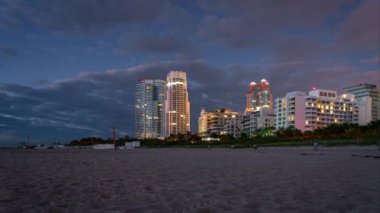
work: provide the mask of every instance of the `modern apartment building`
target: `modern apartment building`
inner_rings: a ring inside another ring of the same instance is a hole
[[[247,112],[244,114],[242,123],[242,127],[243,131],[251,137],[253,136],[255,131],[259,129],[269,128],[270,127],[274,127],[275,116],[273,108],[261,108],[261,109],[257,111]]]
[[[170,71],[167,76],[166,87],[165,115],[166,127],[165,135],[168,136],[170,135],[185,134],[190,131],[190,104],[189,100],[187,83],[186,72],[180,71]]]
[[[232,110],[224,108],[217,109],[213,111],[209,112],[207,112],[202,108],[200,116],[198,120],[198,131],[200,136],[211,136],[212,134],[223,135],[227,135],[227,124],[231,124],[231,121],[237,120],[241,115],[240,113],[232,111]]]
[[[272,95],[270,91],[270,86],[268,81],[264,79],[262,79],[259,83],[251,82],[250,85],[249,90],[246,94],[246,107],[245,111],[247,112],[258,111],[262,108],[271,108],[273,104],[272,97]]]
[[[354,95],[355,100],[358,101],[359,109],[359,124],[361,125],[365,125],[372,121],[379,120],[380,118],[380,95],[379,88],[375,85],[364,83],[363,83],[355,85],[344,88],[343,89],[346,93],[350,93]]]
[[[141,139],[158,138],[163,137],[164,135],[165,120],[164,115],[164,104],[166,92],[166,82],[162,80],[140,79],[137,84],[137,88],[135,96],[136,100],[135,111],[135,123],[136,137]]]
[[[311,131],[318,128],[322,128],[334,123],[358,123],[358,108],[357,103],[354,99],[353,95],[349,94],[343,94],[339,98],[336,91],[315,89],[306,94],[305,92],[294,92],[288,93],[285,97],[275,99],[275,115],[276,113],[275,125],[276,129],[292,126],[302,131]]]
[[[240,137],[242,132],[243,132],[243,121],[244,115],[243,115],[239,113],[233,118],[232,118],[226,122],[225,129],[227,135],[230,135],[236,138]]]

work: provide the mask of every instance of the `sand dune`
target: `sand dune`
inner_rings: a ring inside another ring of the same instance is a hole
[[[0,150],[0,212],[218,212],[222,211],[239,212],[380,212],[380,158],[376,158],[380,153],[375,147],[322,148],[316,151],[309,147],[300,148],[261,148],[257,150],[247,149],[149,149],[113,151],[107,150]]]

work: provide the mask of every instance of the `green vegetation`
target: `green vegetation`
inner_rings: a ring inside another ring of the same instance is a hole
[[[68,143],[67,146],[88,146],[98,144],[113,144],[113,140],[111,138],[105,139],[104,139],[97,137],[86,137],[88,138],[83,138],[79,140],[73,140]],[[125,145],[123,144],[126,143],[124,142],[132,140],[127,136],[123,137],[125,138],[120,138],[115,140],[117,146]]]
[[[367,126],[360,126],[356,124],[333,124],[325,128],[318,129],[314,131],[310,131],[302,132],[292,127],[276,131],[272,128],[261,129],[256,131],[251,139],[247,134],[243,133],[240,138],[234,138],[229,135],[210,135],[214,138],[218,138],[220,141],[202,141],[198,135],[189,132],[186,134],[172,135],[164,140],[154,139],[140,140],[143,147],[188,147],[195,148],[222,147],[247,148],[257,146],[299,146],[312,145],[315,143],[325,146],[354,145],[367,145],[376,144],[380,138],[380,120],[370,122]],[[100,138],[93,138],[83,138],[80,140],[73,140],[68,145],[73,146],[78,145],[83,146],[104,143],[113,143],[111,139],[104,140]],[[124,142],[134,140],[127,136],[116,140],[117,145],[124,145]]]

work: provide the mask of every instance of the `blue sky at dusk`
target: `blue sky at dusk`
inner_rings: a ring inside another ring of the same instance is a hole
[[[221,106],[243,112],[249,82],[266,78],[270,83],[275,98],[295,90],[308,91],[313,86],[341,91],[343,87],[363,82],[380,85],[379,53],[380,6],[378,0],[214,0],[193,1],[101,0],[0,0],[0,145],[12,145],[24,142],[27,135],[31,135],[33,143],[66,142],[72,139],[90,136],[111,137],[111,127],[116,127],[119,136],[129,135],[134,137],[134,96],[137,79],[144,77],[164,79],[170,70],[183,70],[187,72],[191,106],[191,129],[196,132],[200,107],[205,106],[207,111]]]

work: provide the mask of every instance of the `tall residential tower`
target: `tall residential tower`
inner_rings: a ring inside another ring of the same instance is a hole
[[[165,134],[167,136],[180,134],[184,134],[190,131],[190,104],[188,94],[187,83],[186,72],[180,71],[170,71],[167,76],[167,80],[165,108],[166,129]]]
[[[137,85],[136,97],[135,114],[136,133],[136,137],[141,139],[156,138],[160,138],[164,137],[165,124],[164,109],[164,105],[166,90],[166,82],[162,80],[140,79]]]
[[[251,137],[253,136],[255,132],[259,129],[269,128],[274,126],[274,119],[275,117],[273,107],[272,95],[270,90],[270,86],[268,80],[262,79],[260,83],[250,82],[249,90],[246,95],[246,107],[242,122],[242,128],[245,133]]]

